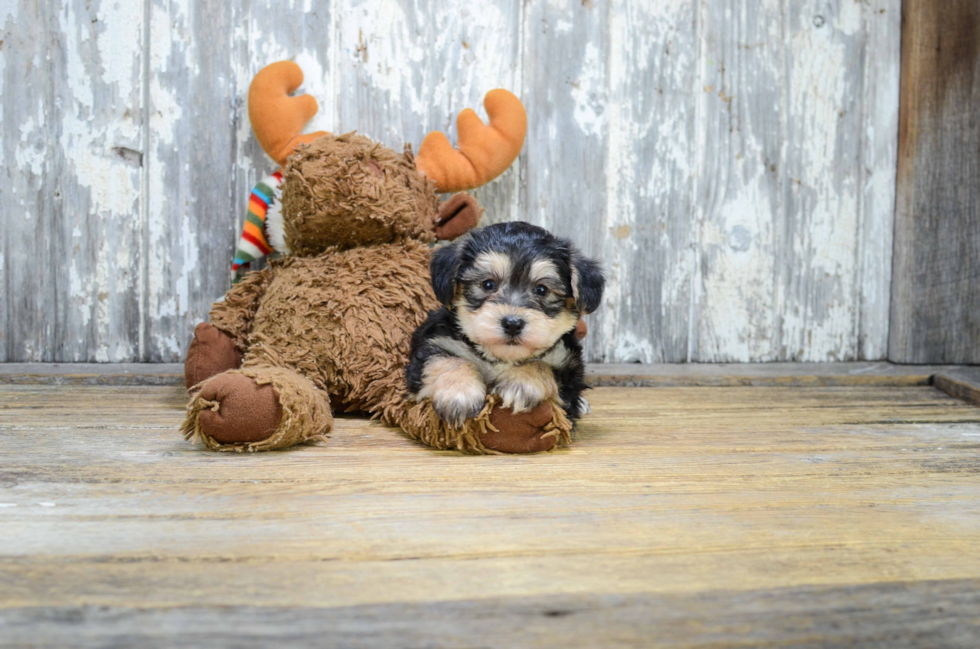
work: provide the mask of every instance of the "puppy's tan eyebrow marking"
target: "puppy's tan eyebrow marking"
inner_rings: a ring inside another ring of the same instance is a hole
[[[529,272],[529,278],[532,283],[545,282],[560,284],[561,278],[557,268],[552,261],[545,259],[537,259],[532,262]]]
[[[481,254],[476,258],[471,267],[464,274],[464,279],[477,279],[483,277],[490,276],[502,280],[509,277],[512,269],[512,262],[508,254],[496,251],[490,251]]]

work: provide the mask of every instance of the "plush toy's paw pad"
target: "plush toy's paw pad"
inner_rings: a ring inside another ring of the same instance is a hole
[[[207,380],[201,387],[199,397],[211,407],[200,412],[199,423],[203,432],[220,443],[251,443],[261,441],[271,436],[280,424],[283,412],[278,395],[272,385],[258,385],[252,378],[239,374],[222,374]]]
[[[506,453],[533,453],[551,450],[558,442],[558,436],[544,429],[552,420],[554,413],[552,405],[548,402],[543,402],[531,410],[515,414],[511,409],[498,406],[493,409],[489,416],[490,423],[496,431],[490,430],[482,436],[481,441],[486,448]]]
[[[208,323],[203,322],[197,325],[185,362],[185,386],[189,389],[204,381],[225,371],[239,367],[241,363],[241,358],[235,346],[234,340],[229,336]]]

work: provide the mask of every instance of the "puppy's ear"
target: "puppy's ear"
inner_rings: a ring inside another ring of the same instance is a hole
[[[591,313],[600,305],[603,293],[605,280],[601,267],[596,262],[581,255],[578,251],[574,251],[571,258],[572,264],[571,279],[573,295],[579,310],[584,314]]]
[[[459,242],[434,249],[430,264],[430,270],[432,287],[436,297],[440,303],[447,306],[451,304],[455,293],[456,275],[459,265]]]

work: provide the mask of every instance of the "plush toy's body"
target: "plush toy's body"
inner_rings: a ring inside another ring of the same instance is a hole
[[[440,205],[436,192],[479,186],[507,168],[520,149],[527,122],[519,102],[508,93],[487,96],[491,124],[485,127],[470,110],[459,115],[460,151],[453,150],[441,134],[427,136],[417,159],[408,151],[401,155],[358,134],[294,136],[316,110],[309,97],[287,97],[303,79],[295,64],[279,62],[259,72],[250,92],[250,111],[255,132],[270,155],[286,164],[282,172],[281,198],[265,222],[270,241],[285,257],[246,275],[211,310],[209,323],[198,324],[184,369],[192,396],[183,430],[216,450],[272,450],[323,437],[333,426],[332,409],[364,411],[434,447],[476,452],[527,452],[545,450],[568,438],[570,425],[557,402],[544,403],[531,412],[516,414],[499,407],[491,395],[481,413],[458,428],[448,427],[433,411],[430,402],[410,403],[404,377],[412,333],[438,305],[429,282],[430,243],[437,239],[457,236],[476,224],[480,209],[473,198],[460,194]]]
[[[270,392],[252,402],[244,421],[230,413],[225,403],[217,413],[203,411],[202,437],[213,449],[221,447],[207,431],[207,423],[217,424],[225,444],[238,442],[251,450],[279,448],[324,435],[332,425],[331,406],[382,415],[386,422],[398,426],[406,415],[400,350],[405,349],[425,307],[434,306],[434,299],[426,293],[429,249],[420,242],[329,251],[313,258],[289,257],[251,274],[233,288],[225,300],[213,306],[209,324],[232,337],[242,354],[243,366],[203,384],[201,395],[194,400],[194,408],[208,408],[228,382],[238,383],[235,373],[274,387],[279,403]],[[277,417],[277,405],[282,405],[283,413],[275,434],[264,438]],[[211,421],[223,416],[230,421]]]

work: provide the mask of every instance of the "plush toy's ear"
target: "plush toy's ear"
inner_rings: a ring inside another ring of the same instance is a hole
[[[430,264],[431,283],[436,298],[444,305],[449,306],[452,302],[455,293],[456,275],[459,265],[459,243],[457,242],[434,250]]]
[[[464,192],[453,196],[441,204],[437,215],[435,232],[437,237],[442,240],[452,240],[464,234],[478,224],[482,209],[476,199]]]
[[[572,277],[571,277],[573,296],[580,311],[584,314],[591,313],[600,305],[603,293],[605,280],[601,267],[594,261],[583,256],[576,251],[572,256]]]

